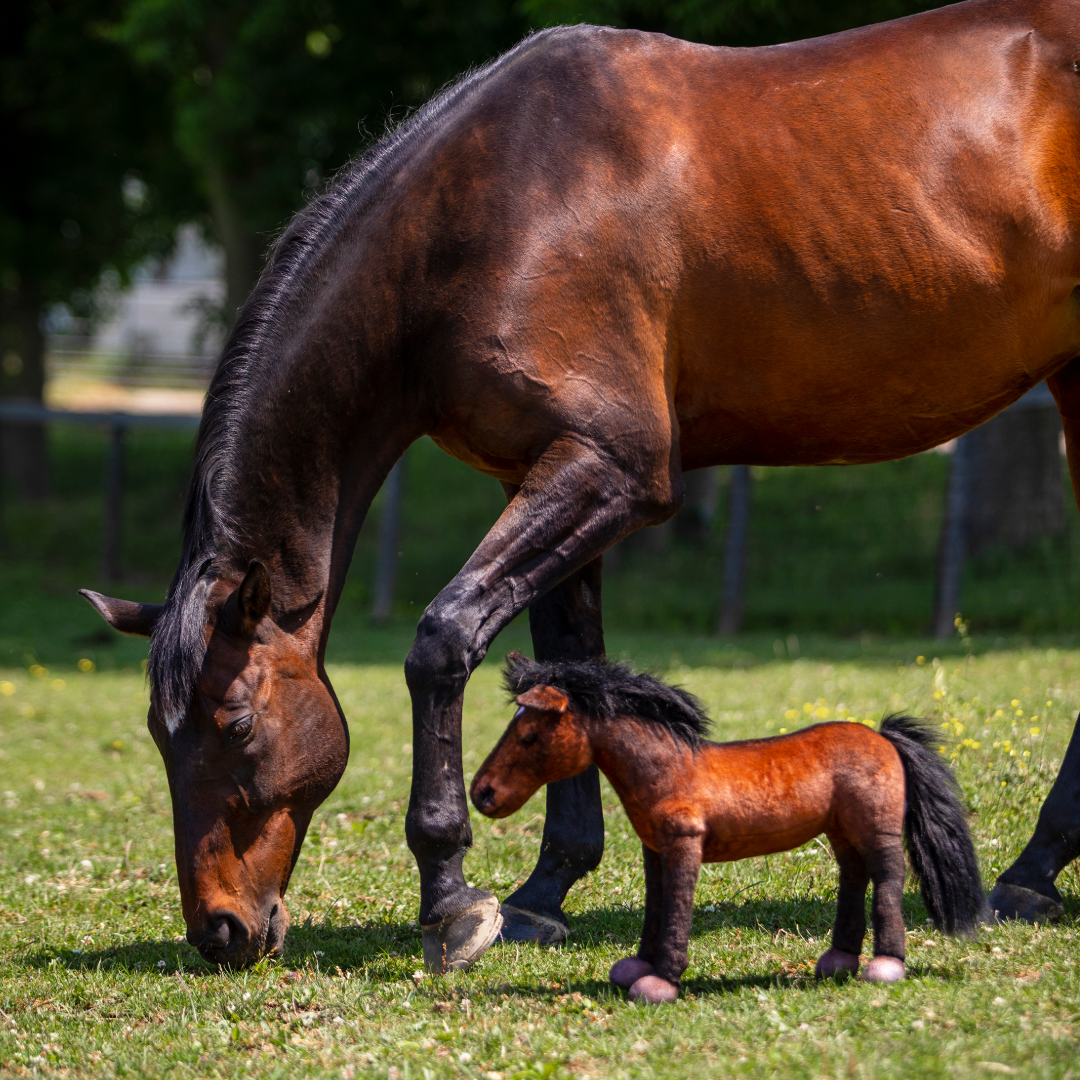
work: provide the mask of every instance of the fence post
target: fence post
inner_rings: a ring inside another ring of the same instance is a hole
[[[122,532],[124,462],[124,443],[127,432],[121,423],[114,422],[110,426],[110,443],[107,454],[105,477],[104,508],[102,527],[102,543],[101,572],[103,580],[115,583],[121,579],[120,552]]]
[[[384,498],[378,536],[378,546],[373,593],[372,619],[376,622],[386,622],[392,613],[393,594],[400,533],[400,515],[405,459],[404,454],[393,467],[384,485]]]
[[[750,505],[750,474],[748,465],[737,465],[732,467],[728,517],[725,544],[720,613],[717,626],[718,633],[724,635],[737,633],[740,627],[743,613],[744,586],[747,552],[748,524]]]
[[[961,578],[966,550],[966,530],[971,482],[971,442],[968,434],[957,439],[953,453],[946,498],[945,519],[943,523],[939,553],[933,619],[933,633],[936,638],[943,639],[953,636],[956,630],[954,621],[959,608]]]

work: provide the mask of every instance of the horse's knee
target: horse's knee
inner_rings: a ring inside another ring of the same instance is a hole
[[[448,605],[440,604],[437,597],[423,615],[418,625],[416,637],[405,662],[405,674],[407,685],[413,694],[449,687],[453,691],[461,692],[477,660],[474,656],[474,635]]]

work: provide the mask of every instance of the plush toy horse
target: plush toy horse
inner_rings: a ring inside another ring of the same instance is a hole
[[[868,881],[873,881],[874,956],[862,970],[863,980],[888,983],[904,978],[905,936],[901,905],[905,875],[903,837],[929,914],[944,933],[969,933],[984,914],[985,902],[976,859],[952,771],[934,750],[940,736],[918,721],[897,715],[885,718],[878,733],[856,722],[825,723],[779,737],[724,743],[707,742],[708,719],[692,695],[621,665],[596,662],[538,663],[511,652],[505,680],[519,707],[510,725],[473,780],[470,797],[484,815],[501,819],[519,809],[542,785],[578,774],[595,762],[614,787],[643,845],[646,893],[644,929],[637,954],[612,966],[610,979],[636,999],[654,1003],[676,1000],[685,967],[695,887],[701,863],[730,861],[790,850],[823,833],[829,838],[841,871],[832,946],[817,962],[818,977],[858,972],[865,925],[864,897]]]

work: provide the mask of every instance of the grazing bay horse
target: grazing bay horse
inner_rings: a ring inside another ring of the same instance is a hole
[[[874,955],[861,974],[868,982],[896,982],[905,976],[905,930],[901,910],[905,876],[904,837],[927,909],[937,926],[947,933],[971,933],[986,909],[977,862],[952,771],[935,750],[941,736],[911,717],[887,716],[877,734],[859,723],[822,723],[785,736],[719,744],[704,739],[710,724],[697,699],[684,691],[606,661],[538,663],[512,652],[506,661],[505,684],[519,707],[505,732],[474,777],[470,793],[474,805],[488,817],[503,818],[517,811],[540,787],[575,776],[594,765],[609,779],[643,845],[646,890],[643,934],[637,954],[615,963],[609,977],[635,1000],[658,1003],[676,1000],[685,968],[696,884],[702,862],[726,862],[792,850],[824,832],[841,869],[832,947],[817,962],[818,977],[858,972],[865,927],[865,891],[872,880]]]
[[[504,902],[466,884],[462,863],[471,841],[460,741],[464,685],[501,628],[527,608],[538,660],[581,660],[602,655],[601,554],[627,533],[670,517],[683,500],[683,471],[721,463],[792,465],[881,461],[926,450],[983,422],[1046,378],[1063,415],[1071,471],[1080,473],[1080,6],[1070,0],[973,0],[906,19],[806,42],[756,49],[712,48],[643,33],[580,26],[542,31],[441,94],[349,167],[287,226],[234,326],[210,385],[197,440],[178,570],[161,607],[88,595],[116,629],[151,635],[149,728],[165,760],[173,803],[178,878],[189,939],[211,960],[236,965],[283,946],[286,886],[312,813],[341,777],[348,751],[347,725],[324,668],[325,647],[360,525],[382,482],[408,445],[422,436],[503,484],[509,504],[470,559],[423,613],[404,669],[413,704],[415,753],[405,836],[420,868],[420,919],[427,963],[435,970],[468,967],[496,937],[556,941],[567,932],[562,898],[602,858],[603,824],[597,769],[551,785],[540,860],[528,881]],[[999,906],[1053,903],[1053,876],[1080,847],[1080,746],[1075,739],[1029,855]]]

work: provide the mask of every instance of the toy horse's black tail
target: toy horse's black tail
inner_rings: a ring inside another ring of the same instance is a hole
[[[986,914],[986,900],[958,786],[951,768],[937,751],[942,737],[924,722],[906,716],[892,715],[882,721],[879,733],[894,746],[902,760],[906,781],[905,839],[912,870],[919,881],[925,906],[937,927],[949,934],[969,934]]]

